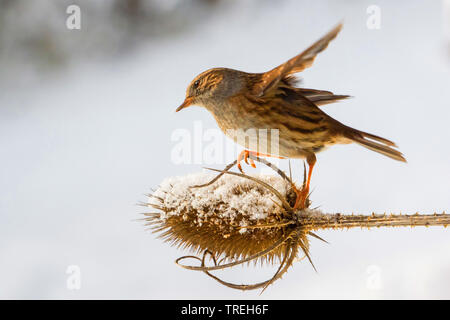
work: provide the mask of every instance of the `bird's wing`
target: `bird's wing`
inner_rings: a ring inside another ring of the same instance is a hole
[[[319,106],[336,102],[352,97],[348,95],[336,95],[329,91],[320,90],[303,88],[293,88],[293,90],[299,94],[304,96],[309,100],[313,102],[316,106]]]
[[[272,88],[276,87],[280,80],[287,75],[303,71],[305,69],[311,66],[317,54],[327,48],[330,41],[334,39],[342,28],[342,23],[339,24],[324,36],[303,52],[277,67],[263,74],[260,81],[254,84],[252,90],[252,94],[258,97],[262,96]]]

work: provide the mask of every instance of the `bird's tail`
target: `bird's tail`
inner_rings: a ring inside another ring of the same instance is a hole
[[[345,137],[371,150],[379,153],[398,161],[406,162],[406,160],[401,152],[393,148],[397,147],[395,143],[387,139],[371,134],[347,127],[344,133]]]

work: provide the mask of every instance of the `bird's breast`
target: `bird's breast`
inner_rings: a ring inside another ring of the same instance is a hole
[[[220,128],[226,135],[240,145],[249,150],[268,154],[272,154],[290,158],[303,158],[309,153],[315,153],[322,150],[331,142],[328,133],[327,127],[320,116],[300,114],[298,110],[294,110],[287,108],[283,109],[283,105],[277,105],[273,102],[269,104],[260,104],[252,102],[242,97],[235,97],[235,98],[216,106],[209,108]]]

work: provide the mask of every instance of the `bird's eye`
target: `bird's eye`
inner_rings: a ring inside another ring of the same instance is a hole
[[[197,88],[199,84],[199,80],[195,81],[193,85],[195,87],[193,88]]]

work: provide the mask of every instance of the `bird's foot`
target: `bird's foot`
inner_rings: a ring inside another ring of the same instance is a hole
[[[298,190],[294,184],[292,186],[294,191],[296,194],[296,198],[295,203],[293,209],[295,210],[299,209],[300,210],[307,208],[307,200],[309,193],[309,187],[305,186],[302,187],[301,190]]]
[[[266,154],[261,153],[253,151],[245,150],[243,150],[239,155],[237,159],[237,166],[240,172],[244,174],[240,163],[244,158],[245,163],[250,165],[254,168],[256,168],[256,166],[254,162],[249,156],[260,157],[260,156],[265,157],[274,157],[280,159],[284,159],[283,157]]]
[[[242,161],[243,158],[245,162],[245,163],[249,164],[254,168],[256,168],[256,166],[253,160],[250,158],[249,157],[250,153],[252,155],[257,155],[257,153],[255,152],[250,151],[246,150],[243,150],[239,155],[237,159],[237,166],[239,170],[243,175],[244,173],[241,166],[240,161]]]

